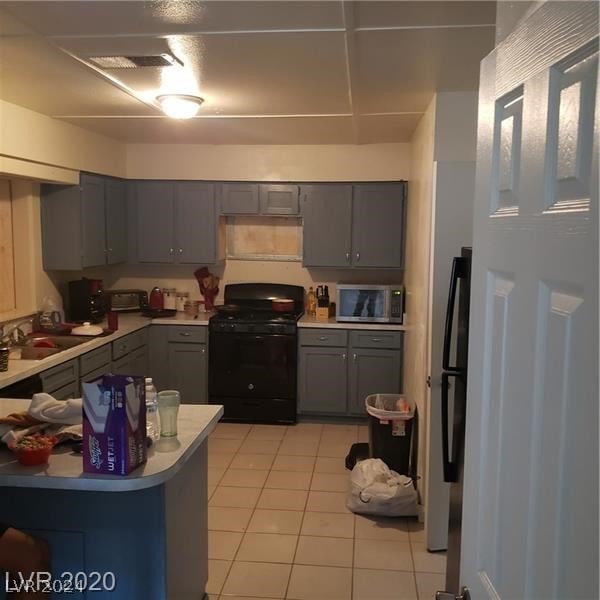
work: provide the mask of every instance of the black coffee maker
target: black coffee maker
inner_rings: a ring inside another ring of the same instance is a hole
[[[88,321],[92,323],[97,323],[103,320],[105,315],[105,311],[103,295],[103,281],[100,279],[95,279],[81,278],[83,279],[68,282],[68,317],[71,322],[81,322]]]

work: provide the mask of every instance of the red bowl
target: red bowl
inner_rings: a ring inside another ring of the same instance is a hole
[[[55,437],[48,437],[44,436],[48,443],[45,446],[37,448],[27,448],[15,446],[12,446],[11,449],[15,454],[18,462],[23,465],[30,466],[43,464],[47,463],[52,451],[54,445],[57,441]]]

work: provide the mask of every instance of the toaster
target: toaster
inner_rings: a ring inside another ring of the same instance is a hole
[[[103,295],[105,303],[105,307],[106,311],[131,312],[138,312],[148,308],[148,295],[146,291],[138,289],[122,289],[118,290],[104,290]]]

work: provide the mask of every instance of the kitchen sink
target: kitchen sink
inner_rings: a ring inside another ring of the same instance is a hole
[[[90,341],[90,337],[62,335],[32,334],[19,342],[14,344],[11,349],[20,350],[20,357],[14,356],[10,358],[19,358],[25,360],[41,360],[47,357],[84,343]]]

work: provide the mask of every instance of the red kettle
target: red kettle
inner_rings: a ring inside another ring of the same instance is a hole
[[[154,287],[151,291],[149,297],[149,308],[159,310],[164,308],[164,301],[163,294],[160,288]]]

